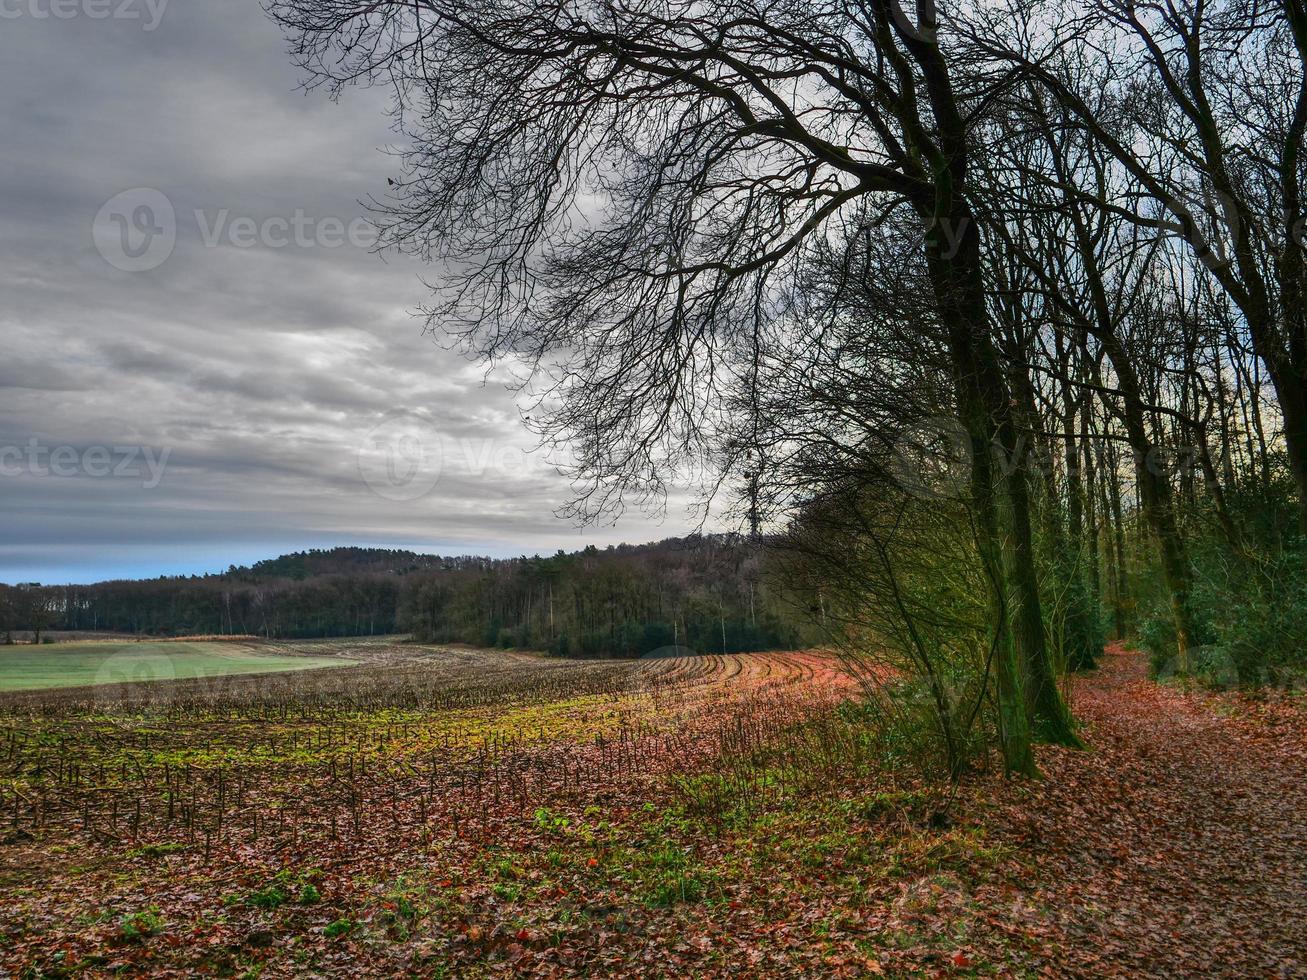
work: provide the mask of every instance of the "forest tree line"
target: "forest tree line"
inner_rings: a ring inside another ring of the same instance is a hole
[[[578,553],[493,563],[443,574],[415,576],[406,583],[400,606],[401,623],[419,639],[440,642],[459,641],[478,645],[534,648],[569,656],[636,655],[664,649],[720,653],[793,647],[803,642],[798,615],[766,580],[761,549],[735,537],[705,537],[667,541],[655,546],[626,546],[600,551],[592,547]]]
[[[18,630],[39,637],[52,631],[112,632],[154,636],[257,635],[275,639],[412,633],[419,641],[540,649],[571,656],[630,656],[674,646],[717,652],[777,648],[798,643],[794,619],[762,581],[760,551],[739,538],[722,536],[673,539],[653,544],[526,558],[445,557],[382,549],[345,548],[299,552],[213,575],[60,586],[0,586],[0,632],[11,641]]]

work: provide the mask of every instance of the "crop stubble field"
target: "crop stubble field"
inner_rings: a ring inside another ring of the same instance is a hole
[[[400,969],[442,973],[568,965],[568,932],[589,935],[631,901],[638,911],[712,900],[712,876],[695,872],[684,835],[719,832],[741,798],[782,792],[773,775],[732,763],[803,732],[806,771],[816,750],[836,764],[840,748],[807,731],[808,721],[848,694],[853,684],[832,657],[813,652],[680,656],[632,661],[565,661],[512,652],[336,641],[264,645],[263,655],[360,661],[333,669],[0,694],[0,892],[0,965],[17,974],[52,975],[142,968],[225,974],[351,972]],[[552,898],[530,889],[523,854],[545,853],[545,878],[559,880]],[[529,904],[543,900],[559,931],[551,941]]]

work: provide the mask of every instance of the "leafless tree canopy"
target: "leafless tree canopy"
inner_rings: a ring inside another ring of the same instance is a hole
[[[1300,1],[1001,0],[966,2],[618,2],[274,0],[270,5],[311,85],[383,84],[392,88],[403,166],[377,207],[384,244],[417,253],[434,265],[429,324],[489,364],[506,363],[535,397],[529,420],[549,443],[565,444],[580,484],[575,513],[594,518],[632,502],[654,506],[696,466],[702,490],[732,498],[755,529],[790,527],[809,564],[856,586],[840,590],[844,635],[865,634],[869,608],[879,626],[854,644],[910,647],[919,668],[926,650],[978,649],[1008,766],[1029,772],[1028,735],[1076,742],[1055,681],[1062,667],[1093,664],[1107,604],[1115,630],[1126,630],[1139,602],[1131,576],[1156,583],[1159,649],[1171,649],[1184,669],[1222,636],[1217,619],[1199,609],[1208,541],[1249,562],[1259,538],[1285,556],[1307,527],[1307,282],[1303,255],[1307,18]],[[972,575],[957,577],[957,629],[948,642],[928,642],[918,629],[943,572],[927,552],[967,556]],[[1128,555],[1125,525],[1135,522],[1145,558]],[[974,640],[975,609],[984,607],[992,636]]]

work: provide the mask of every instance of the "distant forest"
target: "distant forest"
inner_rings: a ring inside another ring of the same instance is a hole
[[[654,543],[523,558],[443,557],[398,550],[346,548],[297,552],[221,574],[66,586],[0,586],[0,628],[8,639],[16,632],[102,631],[152,635],[262,635],[273,639],[412,633],[417,640],[547,650],[563,656],[628,656],[677,645],[704,651],[727,652],[791,647],[802,642],[796,618],[764,580],[760,550],[738,536],[696,536]]]

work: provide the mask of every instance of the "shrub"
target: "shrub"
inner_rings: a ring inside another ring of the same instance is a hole
[[[1193,582],[1190,606],[1202,616],[1189,661],[1194,678],[1212,687],[1283,685],[1296,684],[1307,665],[1307,550],[1294,528],[1295,515],[1289,486],[1232,491],[1229,500],[1232,518],[1243,538],[1235,549],[1215,524],[1200,524],[1191,532],[1188,544]],[[1175,639],[1168,598],[1160,587],[1161,575],[1156,567],[1147,567],[1138,579],[1144,592],[1137,640],[1149,655],[1152,675],[1165,678],[1175,672]]]
[[[356,923],[345,916],[334,921],[326,926],[323,931],[324,936],[328,938],[335,938],[347,935],[356,928]]]
[[[126,915],[121,918],[119,924],[119,931],[122,938],[129,941],[140,941],[161,932],[165,924],[157,907],[152,906],[147,909]]]

